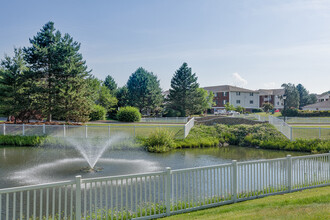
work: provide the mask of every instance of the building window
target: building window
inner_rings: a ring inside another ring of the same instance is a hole
[[[254,93],[252,92],[251,91],[250,96],[254,96]]]
[[[223,92],[223,96],[227,96],[227,92]]]
[[[217,97],[217,94],[219,93],[214,93],[214,97]]]
[[[250,104],[253,104],[253,100],[250,100]]]
[[[240,104],[240,100],[236,100],[236,104]]]
[[[277,105],[279,105],[279,102],[277,102]]]
[[[225,105],[226,104],[226,100],[223,100],[223,104]]]
[[[236,92],[236,95],[239,96],[240,96],[240,92]]]

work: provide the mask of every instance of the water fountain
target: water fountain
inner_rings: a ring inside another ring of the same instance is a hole
[[[121,141],[125,138],[123,135],[115,135],[109,139],[105,138],[96,138],[98,137],[90,138],[81,138],[69,137],[65,139],[68,143],[74,147],[82,156],[85,159],[89,166],[87,167],[82,168],[81,171],[88,172],[97,172],[102,170],[103,168],[95,166],[98,161],[107,148],[112,145]]]

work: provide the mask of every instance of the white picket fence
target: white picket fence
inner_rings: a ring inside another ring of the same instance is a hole
[[[191,129],[194,125],[194,119],[192,119],[185,124],[179,125],[164,125],[160,124],[156,125],[140,125],[118,126],[114,125],[104,126],[94,126],[87,125],[83,126],[65,125],[38,125],[16,124],[0,124],[0,135],[12,135],[35,136],[39,136],[46,135],[56,137],[82,137],[87,138],[92,137],[105,138],[109,138],[114,135],[119,133],[128,135],[129,136],[145,136],[152,132],[156,129],[167,129],[173,132],[176,138],[185,138],[189,133]]]
[[[287,123],[290,124],[330,124],[330,117],[281,117],[279,118],[283,120]]]
[[[291,140],[302,139],[312,139],[316,138],[323,139],[330,139],[330,128],[320,127],[294,127],[290,125],[283,120],[282,119],[271,116],[269,116],[269,123],[273,125],[283,134],[289,139]]]
[[[174,170],[168,168],[164,171],[149,173],[86,179],[77,176],[75,180],[39,185],[0,189],[0,219],[78,219],[101,219],[145,219],[156,218],[241,201],[272,195],[286,193],[309,188],[330,185],[330,153],[295,157],[289,155],[285,158],[240,162],[233,161],[227,164],[203,167]]]
[[[184,138],[185,138],[189,135],[190,131],[194,126],[195,122],[195,118],[194,117],[192,118],[185,124],[184,131]]]

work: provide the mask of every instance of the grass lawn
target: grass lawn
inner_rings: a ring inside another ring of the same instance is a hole
[[[292,126],[292,135],[293,139],[311,139],[315,138],[330,139],[330,126],[325,126],[317,125],[313,126],[307,125],[305,126]],[[320,127],[321,129],[321,130],[319,129]]]
[[[282,116],[281,112],[277,112],[273,114],[272,113],[260,112],[258,113],[254,113],[260,115],[261,116],[268,117],[266,116],[271,116],[278,117]]]
[[[330,219],[330,186],[324,187],[312,189],[281,195],[271,196],[263,198],[217,207],[189,213],[172,216],[164,219],[169,220],[180,219],[201,219],[205,220],[226,219],[291,219]]]
[[[291,125],[289,126],[300,128],[320,128],[318,127],[325,128],[330,128],[330,125],[327,125],[320,124],[316,125]]]
[[[177,138],[183,138],[184,134],[184,125],[182,124],[147,124],[129,123],[125,123],[121,124],[117,123],[115,124],[87,124],[88,128],[88,133],[89,135],[98,136],[105,136],[105,137],[109,134],[109,130],[108,128],[110,125],[110,132],[111,134],[120,133],[126,133],[131,135],[140,136],[149,136],[150,133],[156,129],[167,129],[173,132],[174,136]],[[80,127],[82,128],[75,128],[76,131],[80,130],[84,133],[84,126]]]

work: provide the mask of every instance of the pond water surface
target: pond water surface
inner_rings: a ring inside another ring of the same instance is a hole
[[[188,149],[177,150],[167,153],[162,154],[148,153],[142,149],[122,150],[107,150],[95,166],[104,168],[101,172],[91,173],[87,173],[80,170],[88,166],[87,162],[83,159],[79,152],[71,148],[57,148],[45,147],[41,148],[27,147],[15,147],[5,146],[0,148],[0,188],[4,188],[17,186],[46,183],[67,180],[72,180],[77,175],[82,175],[82,178],[87,178],[149,172],[163,170],[167,167],[174,169],[187,168],[229,163],[233,160],[242,161],[277,158],[284,157],[289,154],[293,156],[303,155],[307,153],[266,150],[261,149],[230,146],[218,148]]]

